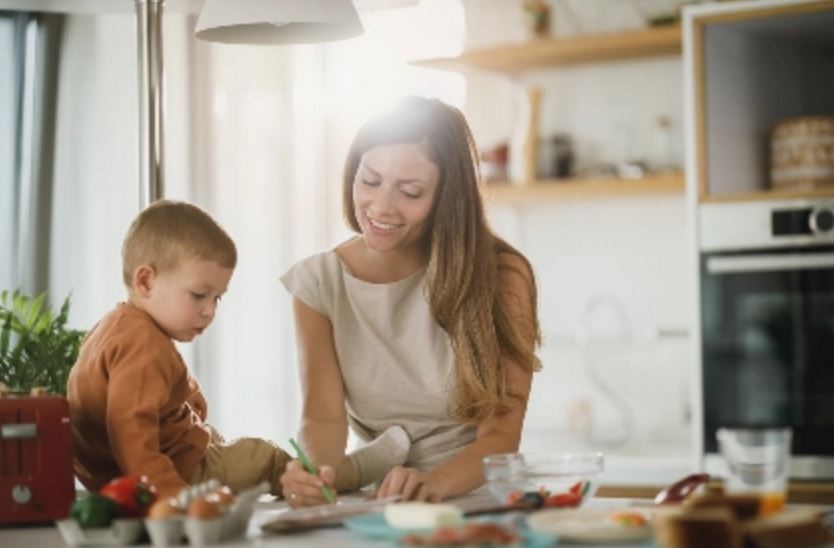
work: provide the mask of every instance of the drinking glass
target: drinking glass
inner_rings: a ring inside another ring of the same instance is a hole
[[[725,490],[729,493],[741,493],[754,494],[760,497],[759,514],[766,515],[779,511],[784,507],[786,498],[791,451],[792,429],[787,427],[774,428],[720,428],[717,432],[717,438],[721,452],[728,466],[729,474],[725,481]]]

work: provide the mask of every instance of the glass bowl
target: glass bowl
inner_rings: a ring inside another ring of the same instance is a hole
[[[502,504],[526,503],[536,507],[580,507],[592,499],[599,485],[599,479],[604,467],[604,458],[602,452],[588,453],[536,454],[509,453],[486,456],[482,463],[488,489],[497,501]]]

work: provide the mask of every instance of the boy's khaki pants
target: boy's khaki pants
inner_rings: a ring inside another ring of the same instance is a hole
[[[211,435],[204,457],[189,480],[190,485],[194,485],[215,479],[236,493],[253,487],[264,481],[270,485],[270,494],[283,497],[280,479],[284,472],[287,464],[293,459],[288,453],[272,442],[259,438],[241,438],[227,443],[214,428],[210,427]],[[337,469],[336,492],[355,491],[359,486],[358,472],[347,457]]]
[[[270,484],[270,493],[279,497],[282,493],[280,478],[292,457],[282,449],[270,441],[258,438],[241,438],[227,443],[212,427],[210,440],[204,457],[188,482],[193,485],[214,479],[227,486],[237,493],[255,486],[264,481]]]

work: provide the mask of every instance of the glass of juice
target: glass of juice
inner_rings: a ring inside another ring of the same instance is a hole
[[[727,475],[724,482],[725,491],[729,493],[738,493],[755,494],[760,498],[759,515],[768,515],[784,509],[786,499],[790,464],[792,431],[790,427],[741,427],[739,428],[720,428],[717,432],[718,445],[727,465]]]

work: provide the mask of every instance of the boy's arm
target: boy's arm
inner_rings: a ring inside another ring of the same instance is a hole
[[[191,394],[187,401],[199,417],[201,421],[205,422],[207,419],[207,402],[200,389],[199,383],[197,381],[193,376],[189,374],[188,381],[189,387],[192,393]]]
[[[172,496],[188,485],[179,475],[172,460],[160,450],[160,410],[170,398],[174,370],[170,365],[171,357],[149,353],[146,347],[142,349],[138,346],[121,350],[117,359],[112,361],[109,373],[106,419],[109,441],[114,458],[124,474],[145,474],[162,496]]]

